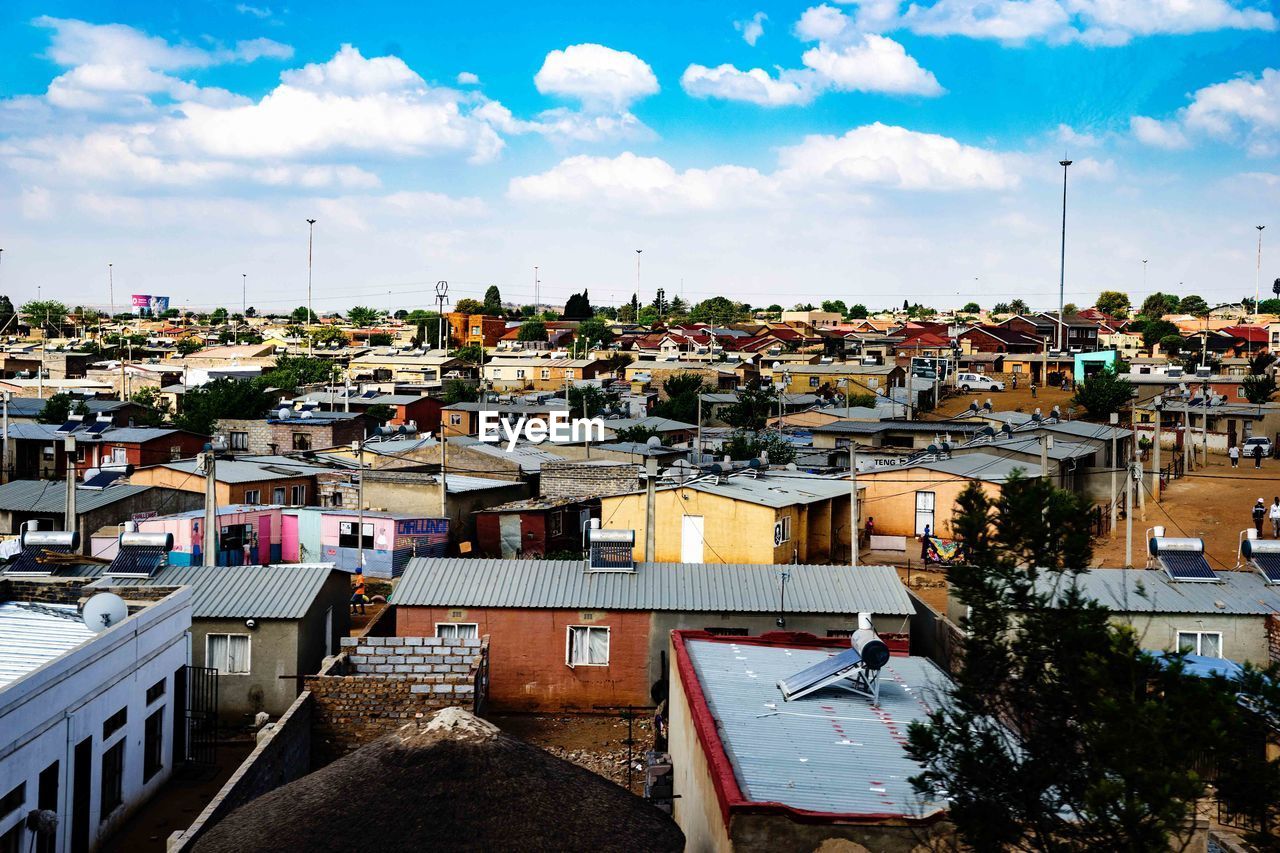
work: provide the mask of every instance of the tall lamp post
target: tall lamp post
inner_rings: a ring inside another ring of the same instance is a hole
[[[1257,256],[1255,280],[1255,298],[1253,314],[1256,322],[1256,318],[1259,312],[1258,305],[1260,298],[1260,278],[1263,230],[1265,229],[1266,225],[1257,225],[1255,227],[1258,233],[1257,250]]]
[[[1071,160],[1065,159],[1058,162],[1063,168],[1062,224],[1061,229],[1060,274],[1060,286],[1058,319],[1059,323],[1059,337],[1058,348],[1059,352],[1065,351],[1066,347],[1065,319],[1063,315],[1065,291],[1065,241],[1067,190],[1067,169],[1072,164]]]
[[[640,274],[641,270],[640,263],[641,259],[642,249],[635,249],[636,257],[636,283],[637,296],[640,292],[641,276]]]
[[[317,220],[312,217],[306,220],[309,226],[308,251],[308,275],[307,298],[307,315],[305,327],[309,327],[314,316],[312,308],[312,268],[314,225]],[[308,333],[308,354],[313,355],[313,345],[312,336]]]

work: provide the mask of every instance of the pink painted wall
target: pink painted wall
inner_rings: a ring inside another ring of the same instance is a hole
[[[286,562],[298,562],[300,557],[299,522],[297,515],[285,514],[281,518],[281,532],[282,560]]]
[[[340,522],[356,522],[360,519],[358,513],[342,513],[326,512],[321,517],[321,546],[334,546],[338,544]],[[366,515],[364,523],[374,525],[375,548],[381,550],[393,548],[395,539],[395,519]]]
[[[174,538],[174,551],[192,553],[194,544],[202,544],[203,516],[172,516],[146,520],[139,523],[139,532],[172,533]],[[242,511],[219,513],[217,522],[222,526],[252,523],[259,539],[259,547],[282,544],[280,519],[281,511],[276,508],[268,509],[247,507]],[[297,550],[295,541],[295,556]]]

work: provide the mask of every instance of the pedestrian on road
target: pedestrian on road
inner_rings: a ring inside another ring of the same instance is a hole
[[[1260,469],[1263,456],[1263,453],[1261,445],[1255,445],[1252,453],[1255,463],[1255,469]]]
[[[1280,496],[1276,496],[1273,503],[1269,509],[1269,517],[1271,521],[1273,529],[1273,537],[1280,539]]]
[[[1029,386],[1030,391],[1033,398],[1037,398],[1037,385],[1033,379]]]
[[[1239,447],[1234,445],[1229,448],[1228,454],[1230,459],[1232,468],[1238,468],[1238,466],[1240,455],[1240,451]]]
[[[1255,526],[1258,539],[1263,537],[1263,522],[1267,513],[1263,498],[1259,497],[1252,511],[1252,516]]]

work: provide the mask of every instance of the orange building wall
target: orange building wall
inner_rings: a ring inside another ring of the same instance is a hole
[[[618,611],[534,610],[502,608],[437,608],[399,606],[395,623],[398,636],[435,636],[437,622],[477,623],[480,636],[490,635],[489,700],[494,709],[524,711],[592,710],[599,705],[650,705],[649,657],[650,612]],[[578,666],[572,669],[565,664],[567,628],[572,625],[608,626],[610,630],[610,661],[608,666]]]

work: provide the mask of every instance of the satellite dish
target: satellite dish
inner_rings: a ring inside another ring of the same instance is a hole
[[[646,443],[648,447],[652,448],[656,448],[661,446],[661,439],[656,435],[652,435],[647,439]]]
[[[128,607],[125,601],[117,595],[110,593],[98,593],[89,599],[84,605],[81,616],[86,626],[95,633],[99,633],[108,629],[128,617]]]

